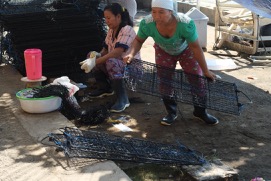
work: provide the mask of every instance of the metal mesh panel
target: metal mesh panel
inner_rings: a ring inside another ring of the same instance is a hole
[[[162,164],[179,165],[199,165],[205,163],[204,159],[193,151],[181,144],[175,145],[160,143],[144,140],[139,139],[122,137],[111,135],[104,133],[92,131],[82,131],[78,129],[66,127],[64,130],[62,135],[58,134],[50,133],[49,137],[58,147],[62,149],[68,157],[93,158],[103,159],[118,160],[138,162],[147,163]]]
[[[242,105],[238,100],[238,92],[236,84],[219,80],[217,80],[214,82],[205,77],[191,74],[185,73],[181,70],[177,70],[171,69],[147,62],[138,60],[134,60],[127,66],[124,77],[126,81],[126,85],[130,90],[145,94],[161,97],[162,96],[166,96],[173,97],[177,101],[181,102],[195,105],[206,108],[227,113],[239,115]]]

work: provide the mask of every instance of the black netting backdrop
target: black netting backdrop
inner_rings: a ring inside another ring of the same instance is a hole
[[[1,53],[5,55],[9,61],[11,63],[20,71],[22,75],[26,76],[23,54],[24,50],[31,48],[38,48],[42,50],[42,68],[44,76],[55,77],[65,75],[71,77],[75,74],[83,73],[78,63],[86,58],[87,53],[91,50],[99,51],[102,47],[102,44],[106,35],[106,28],[103,18],[103,4],[101,4],[99,0],[78,0],[74,1],[68,0],[64,0],[60,1],[56,0],[44,1],[40,0],[26,1],[5,1],[1,0],[0,13],[1,32],[3,33],[1,41]]]
[[[191,104],[207,108],[218,111],[232,114],[239,115],[242,108],[244,104],[241,104],[239,98],[238,93],[243,93],[238,90],[236,84],[220,80],[217,80],[214,82],[205,77],[185,73],[181,70],[177,70],[171,69],[154,64],[149,62],[138,60],[133,60],[127,67],[124,76],[126,83],[127,88],[130,90],[145,94],[156,96],[158,97],[165,96],[171,97],[180,102]]]

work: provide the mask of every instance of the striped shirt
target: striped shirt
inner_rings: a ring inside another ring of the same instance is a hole
[[[126,25],[120,31],[117,38],[115,39],[113,36],[113,30],[111,29],[110,28],[105,39],[105,45],[104,47],[110,52],[114,50],[114,48],[118,48],[120,47],[124,49],[124,51],[122,55],[122,57],[124,57],[128,54],[130,53],[130,48],[132,43],[136,36],[136,34],[132,26]],[[138,52],[135,57],[136,58],[140,59],[140,56]]]

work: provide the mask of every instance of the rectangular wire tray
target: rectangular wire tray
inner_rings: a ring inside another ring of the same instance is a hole
[[[62,130],[63,134],[59,134],[51,133],[47,136],[60,148],[61,148],[68,157],[87,158],[104,159],[117,160],[137,162],[144,163],[165,164],[176,165],[200,165],[206,162],[202,155],[201,155],[179,143],[176,145],[161,143],[145,140],[133,138],[123,137],[112,135],[105,133],[93,131],[85,131],[75,128],[66,127]]]
[[[168,96],[173,98],[177,101],[180,102],[199,106],[222,112],[236,115],[240,115],[240,111],[241,111],[244,104],[240,103],[239,100],[238,93],[241,93],[246,96],[243,92],[238,90],[236,84],[220,80],[212,81],[204,76],[200,76],[192,74],[185,73],[181,70],[175,70],[160,66],[156,64],[136,59],[127,65],[124,75],[125,82],[128,89],[136,92],[159,97],[164,96]],[[157,72],[159,70],[164,72],[159,77]],[[163,84],[162,89],[160,84]],[[245,98],[249,99],[248,97]]]

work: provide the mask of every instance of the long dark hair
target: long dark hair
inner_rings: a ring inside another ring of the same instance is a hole
[[[104,9],[104,11],[107,10],[113,13],[116,17],[119,13],[121,17],[121,22],[115,36],[116,39],[118,35],[120,30],[121,30],[121,28],[127,25],[132,26],[133,28],[133,23],[131,19],[127,10],[128,9],[123,8],[120,4],[116,3],[111,3],[113,4],[107,5]]]

